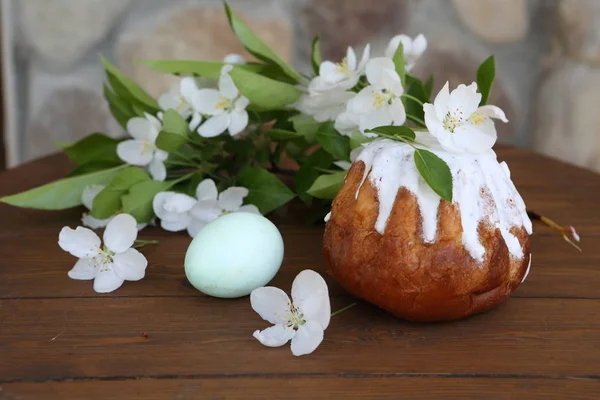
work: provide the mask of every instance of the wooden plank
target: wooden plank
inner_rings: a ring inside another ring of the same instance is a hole
[[[451,323],[413,324],[398,320],[371,305],[363,303],[333,318],[321,347],[308,357],[294,358],[288,347],[265,348],[252,337],[252,331],[268,326],[251,309],[248,299],[225,300],[206,297],[178,298],[26,299],[0,301],[0,381],[35,381],[95,378],[169,377],[193,375],[337,373],[428,374],[500,374],[598,377],[598,349],[600,338],[599,300],[539,299],[514,298],[498,308],[487,313]],[[338,296],[332,300],[334,310],[350,303],[350,297]]]
[[[0,398],[29,400],[38,399],[54,400],[75,399],[98,400],[125,399],[161,400],[166,398],[185,400],[199,399],[244,400],[252,398],[267,398],[295,400],[343,398],[361,400],[367,399],[390,400],[406,399],[415,400],[435,399],[440,400],[457,400],[474,399],[497,400],[523,399],[534,400],[597,400],[600,392],[600,382],[591,380],[535,378],[507,378],[503,377],[489,378],[454,378],[433,376],[427,377],[344,377],[330,376],[302,377],[212,378],[174,379],[165,380],[145,379],[118,381],[23,383],[4,384],[0,393]]]

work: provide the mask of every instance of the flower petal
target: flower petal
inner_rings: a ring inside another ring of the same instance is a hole
[[[117,145],[117,154],[120,159],[131,165],[140,166],[146,166],[152,161],[153,157],[154,148],[148,144],[148,142],[141,140],[132,140],[134,139],[121,142]]]
[[[163,205],[163,207],[167,212],[171,212],[177,214],[186,213],[197,203],[196,199],[192,197],[182,193],[173,193],[172,191],[172,195],[168,197]]]
[[[188,126],[190,130],[191,131],[195,131],[198,127],[202,121],[202,116],[200,113],[196,112],[194,113],[193,113],[191,121],[190,121]]]
[[[179,106],[179,99],[178,95],[179,89],[179,83],[174,83],[169,90],[169,91],[161,95],[158,99],[158,104],[162,110],[175,109]]]
[[[123,283],[124,279],[117,274],[112,264],[108,264],[100,267],[98,271],[94,280],[94,290],[99,293],[108,293],[113,291],[119,288]]]
[[[275,287],[268,286],[266,287],[260,287],[252,291],[250,295],[250,300],[252,308],[257,313],[265,320],[273,324],[286,324],[290,316],[291,304],[289,297],[283,290]]]
[[[231,64],[245,64],[246,62],[244,58],[240,55],[238,54],[232,53],[225,56],[223,61],[226,63]]]
[[[347,68],[352,71],[356,70],[357,64],[357,60],[355,52],[353,48],[352,47],[348,47],[346,56]]]
[[[391,115],[390,115],[388,107],[383,107],[379,109],[373,109],[367,114],[360,117],[359,129],[363,132],[366,130],[381,126],[392,125],[394,121]]]
[[[344,170],[349,170],[352,164],[350,162],[344,161],[335,161],[334,164],[340,168]]]
[[[255,214],[259,215],[263,215],[262,214],[258,208],[254,205],[252,204],[248,204],[240,207],[236,212],[242,212]]]
[[[320,274],[312,270],[304,270],[296,276],[292,285],[292,297],[294,305],[302,312],[306,321],[315,321],[319,323],[323,329],[327,328],[329,324],[331,311],[327,284]]]
[[[247,196],[249,192],[247,188],[241,187],[231,187],[219,194],[218,200],[218,205],[221,209],[229,211],[236,211],[243,203],[243,199]]]
[[[449,82],[447,81],[434,100],[434,106],[437,118],[441,121],[444,119],[449,110],[450,95],[449,86]]]
[[[500,119],[503,123],[508,123],[508,121],[503,110],[496,106],[492,105],[486,105],[478,108],[477,111],[478,113],[487,117],[492,118]]]
[[[79,259],[72,269],[68,272],[68,276],[72,279],[79,280],[89,280],[94,279],[97,270],[94,263],[92,259]]]
[[[160,149],[156,149],[154,152],[154,158],[160,161],[164,161],[168,159],[169,155],[169,153],[165,151]]]
[[[148,167],[150,174],[154,180],[159,181],[163,181],[166,179],[167,173],[166,168],[164,162],[156,158],[153,158]]]
[[[397,99],[392,102],[392,104],[388,105],[388,111],[392,119],[394,125],[399,126],[403,125],[406,120],[406,112],[403,104],[400,99]]]
[[[116,253],[120,253],[124,252],[132,246],[138,234],[136,221],[130,214],[120,214],[115,216],[107,226],[103,236],[104,242],[107,248]]]
[[[164,220],[174,220],[178,217],[176,212],[167,211],[164,206],[170,197],[177,193],[170,191],[165,192],[160,192],[155,195],[153,199],[153,209],[154,213],[159,219]]]
[[[124,252],[113,256],[113,267],[118,276],[129,281],[136,281],[140,280],[145,276],[145,272],[148,262],[144,255],[139,252],[138,250],[130,248]]]
[[[161,220],[161,226],[164,230],[172,232],[177,232],[182,231],[188,228],[189,224],[192,219],[188,213],[183,214],[178,214],[176,218],[165,220],[166,219]]]
[[[152,124],[145,118],[139,117],[135,117],[128,120],[126,126],[127,131],[130,136],[135,139],[142,140],[149,140],[152,128]]]
[[[324,335],[324,330],[319,323],[312,321],[307,321],[304,325],[300,326],[298,330],[292,339],[291,348],[292,353],[296,356],[300,356],[312,353],[322,342]]]
[[[239,94],[239,92],[233,81],[233,80],[229,74],[229,71],[231,71],[232,67],[231,65],[226,65],[222,68],[219,80],[219,91],[221,95],[230,100],[235,99]]]
[[[90,229],[79,226],[74,230],[68,227],[63,227],[59,234],[59,239],[58,244],[63,250],[78,258],[91,258],[98,254],[101,243],[100,238]]]
[[[192,104],[195,109],[201,113],[210,115],[214,115],[222,112],[222,110],[216,107],[221,97],[221,95],[218,90],[212,89],[199,89],[196,93],[192,95]]]
[[[196,198],[199,200],[212,200],[216,201],[218,197],[218,193],[215,182],[211,179],[205,179],[198,184],[196,191]]]
[[[452,135],[445,135],[450,137],[445,141],[441,138],[437,138],[443,146],[449,151],[457,153],[471,153],[475,154],[482,153],[492,148],[497,139],[497,134],[492,120],[488,118],[482,125],[474,125],[466,123],[456,128]]]
[[[89,210],[91,210],[93,204],[93,200],[99,192],[105,188],[105,185],[93,184],[85,187],[82,193],[82,204]]]
[[[190,237],[194,238],[204,227],[207,223],[204,221],[195,218],[191,218],[189,223],[187,227],[187,231]]]
[[[216,201],[212,200],[200,200],[190,211],[190,215],[194,218],[198,219],[205,222],[211,222],[219,217],[222,213],[222,209],[218,206]]]
[[[233,111],[230,115],[230,122],[228,130],[231,136],[235,136],[243,131],[247,127],[249,118],[248,114],[246,110],[239,111]]]
[[[198,129],[198,133],[203,137],[210,138],[215,137],[221,134],[229,127],[230,123],[230,113],[223,113],[218,115],[217,115],[210,118],[201,125]]]
[[[195,78],[191,77],[185,77],[180,80],[179,86],[179,92],[184,99],[185,99],[187,103],[191,105],[194,94],[199,90],[198,86],[197,86]]]
[[[84,213],[81,220],[83,225],[92,229],[96,229],[103,228],[109,223],[112,218],[112,217],[105,219],[99,219],[92,216],[88,213]]]
[[[325,61],[320,64],[319,71],[319,75],[320,77],[324,77],[335,74],[337,70],[337,65],[334,63],[330,61]]]
[[[239,111],[243,110],[247,109],[246,108],[250,103],[249,99],[243,96],[240,96],[234,103],[234,109]]]
[[[455,110],[460,110],[464,116],[465,119],[477,110],[478,107],[481,100],[481,94],[477,92],[477,84],[474,82],[468,86],[461,84],[450,93],[449,108],[450,112],[455,112]]]
[[[384,57],[379,57],[371,59],[367,64],[366,67],[366,73],[369,83],[373,85],[377,85],[380,81],[382,72],[386,69],[395,70],[395,66],[391,58]]]
[[[253,333],[253,337],[255,337],[259,342],[265,346],[270,347],[279,347],[285,344],[294,337],[296,333],[294,329],[290,327],[281,325],[275,325],[260,331],[258,330]]]
[[[357,68],[357,72],[362,73],[366,66],[370,58],[370,44],[367,44],[364,49],[363,52],[361,60]]]

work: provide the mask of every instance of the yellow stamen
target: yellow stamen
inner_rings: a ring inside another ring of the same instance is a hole
[[[350,76],[351,73],[350,73],[347,62],[347,57],[344,57],[341,62],[336,64],[336,71],[341,74],[348,76]]]
[[[231,104],[230,101],[226,98],[222,96],[221,96],[218,101],[216,105],[216,108],[219,109],[225,109],[230,108]]]

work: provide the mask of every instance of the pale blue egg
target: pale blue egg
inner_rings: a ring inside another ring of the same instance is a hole
[[[245,296],[258,287],[265,286],[277,273],[282,263],[284,250],[283,240],[280,233],[274,224],[266,218],[260,215],[239,212],[228,214],[221,217],[205,226],[192,241],[186,253],[185,260],[185,273],[190,283],[201,292],[212,296],[224,298],[233,298]]]

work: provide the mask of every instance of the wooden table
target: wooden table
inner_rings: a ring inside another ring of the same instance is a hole
[[[473,399],[600,399],[600,176],[521,150],[501,148],[498,157],[508,161],[515,181],[529,208],[563,223],[574,223],[582,237],[583,253],[579,253],[546,227],[537,224],[532,238],[533,268],[527,280],[507,303],[487,313],[453,323],[414,324],[398,320],[365,302],[333,318],[322,345],[311,355],[295,358],[288,347],[265,348],[252,337],[252,331],[268,326],[251,309],[248,298],[223,300],[203,296],[186,282],[182,265],[189,238],[184,234],[172,234],[153,228],[142,231],[142,239],[160,239],[160,244],[143,249],[150,263],[145,280],[127,283],[114,293],[102,296],[93,291],[91,282],[70,280],[66,274],[76,260],[57,246],[57,236],[62,225],[77,226],[82,209],[43,212],[0,206],[0,399],[252,399]],[[301,224],[302,212],[293,206],[273,217],[285,238],[286,250],[284,265],[272,284],[288,291],[295,274],[303,269],[324,270],[320,253],[322,226],[309,228]],[[69,163],[58,155],[0,174],[0,194],[14,193],[54,179],[69,171]],[[329,279],[333,311],[356,301]]]

